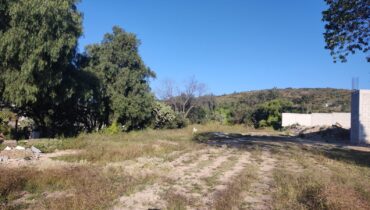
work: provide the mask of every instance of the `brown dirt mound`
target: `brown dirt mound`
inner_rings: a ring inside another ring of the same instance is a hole
[[[307,139],[316,140],[332,141],[349,142],[350,136],[350,130],[348,129],[342,128],[342,127],[338,125],[326,126],[316,126],[308,127],[296,125],[295,125],[285,128],[292,134],[299,137]]]

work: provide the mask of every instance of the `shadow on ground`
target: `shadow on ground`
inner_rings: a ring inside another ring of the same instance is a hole
[[[314,154],[320,154],[334,160],[354,163],[363,166],[370,167],[370,147],[362,147],[352,146],[347,143],[342,142],[338,143],[330,143],[321,141],[298,138],[300,137],[269,135],[246,135],[234,133],[208,132],[197,134],[193,140],[213,146],[223,146],[232,147],[240,149],[252,150],[256,148],[267,149],[273,152],[283,152],[291,150],[293,147]]]

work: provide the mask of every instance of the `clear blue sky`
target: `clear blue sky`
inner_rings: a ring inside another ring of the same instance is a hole
[[[326,7],[324,0],[221,0],[84,0],[79,4],[79,8],[84,14],[84,35],[80,40],[81,50],[85,45],[101,41],[105,33],[110,32],[113,25],[122,26],[126,31],[135,33],[141,41],[140,53],[145,63],[157,73],[157,79],[151,82],[153,92],[157,90],[163,80],[171,79],[181,84],[189,77],[194,76],[200,81],[206,84],[209,92],[219,94],[276,87],[280,88],[293,87],[320,87],[351,88],[351,77],[360,77],[360,88],[370,88],[370,64],[366,62],[364,53],[349,57],[348,63],[333,63],[328,51],[324,49],[324,41],[323,36],[324,24],[321,20],[321,13]]]

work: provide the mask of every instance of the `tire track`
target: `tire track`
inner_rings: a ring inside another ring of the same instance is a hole
[[[205,176],[216,168],[229,157],[228,151],[225,156],[225,149],[206,148],[195,152],[188,153],[168,163],[161,163],[164,164],[169,164],[170,168],[168,174],[162,178],[169,180],[159,184],[158,183],[148,186],[143,190],[132,194],[128,196],[123,196],[120,198],[118,204],[112,209],[144,209],[155,208],[164,209],[166,206],[166,201],[162,198],[169,190],[173,190],[177,193],[191,194],[194,184],[199,184],[199,178]],[[193,158],[199,156],[194,161]]]
[[[246,194],[244,201],[242,205],[242,209],[249,209],[262,210],[271,209],[272,195],[271,185],[273,184],[273,171],[275,167],[276,161],[268,150],[263,150],[261,156],[262,161],[259,165],[259,169],[257,173],[258,175],[258,180],[251,184],[250,190]]]

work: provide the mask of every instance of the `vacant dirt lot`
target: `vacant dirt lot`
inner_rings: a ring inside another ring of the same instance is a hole
[[[242,127],[213,126],[198,126],[199,133],[195,135],[189,129],[162,131],[145,131],[113,136],[93,135],[82,136],[76,139],[46,141],[42,140],[29,143],[48,151],[52,148],[59,151],[42,155],[39,160],[19,161],[17,165],[0,163],[0,209],[370,209],[370,149],[365,147],[352,147],[344,145],[323,143],[284,136],[273,131],[252,131]]]

